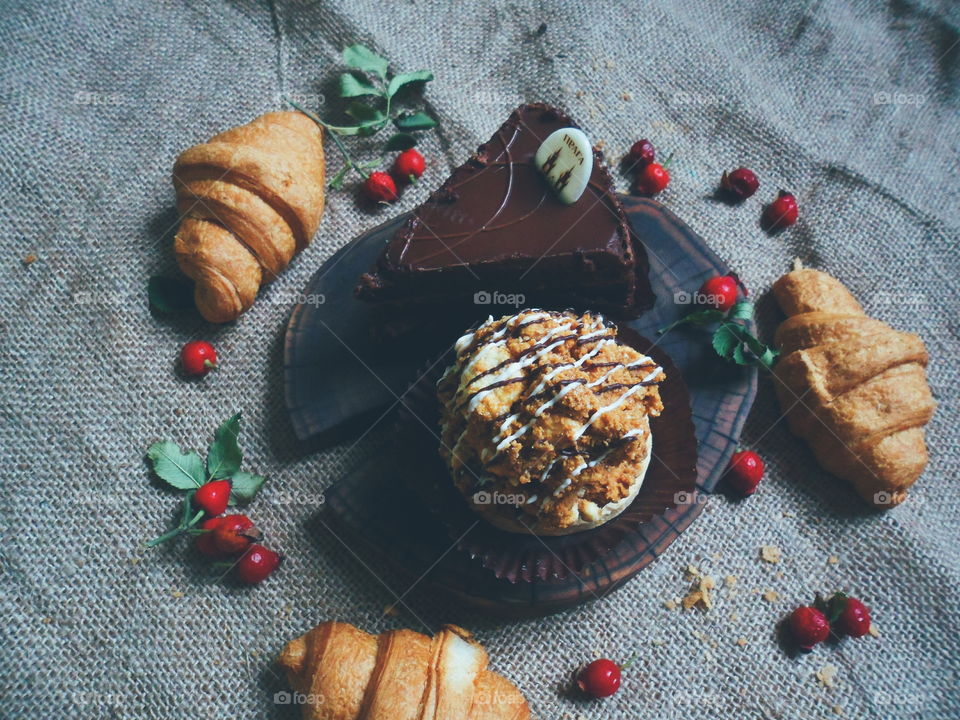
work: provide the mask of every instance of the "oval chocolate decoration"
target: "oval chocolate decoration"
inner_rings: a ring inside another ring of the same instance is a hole
[[[593,157],[592,148],[585,134],[579,129],[570,127],[557,130],[550,134],[539,147],[534,159],[536,165],[560,200],[567,205],[574,204],[582,195],[588,183],[592,171]]]

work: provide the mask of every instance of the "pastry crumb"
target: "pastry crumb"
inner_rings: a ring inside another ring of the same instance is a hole
[[[768,590],[763,593],[763,599],[771,603],[775,602],[779,600],[779,595],[776,591],[772,590]]]
[[[782,579],[786,576],[785,575],[782,571],[777,571],[774,576],[778,579]]]
[[[761,547],[760,551],[762,560],[768,563],[775,564],[780,562],[782,554],[780,548],[770,545],[766,545]]]
[[[790,511],[784,511],[781,515],[785,518],[791,518],[796,517],[795,513],[794,513]]]
[[[38,258],[34,253],[30,253],[22,258],[22,263],[25,265],[29,265],[35,262]]]
[[[620,99],[624,101],[628,101],[632,100],[632,95],[628,92],[624,92],[620,94]]]
[[[726,587],[734,587],[737,582],[737,577],[733,575],[727,575],[725,578],[725,583]]]
[[[748,642],[745,637],[741,637],[737,639],[736,644],[741,647],[745,647],[748,643]]]
[[[831,688],[835,688],[835,680],[838,672],[838,668],[831,664],[826,664],[821,669],[816,672],[816,677],[824,687]]]
[[[685,570],[686,574],[691,576],[696,577],[700,576],[701,572],[695,565],[689,564]]]
[[[838,705],[833,705],[832,710],[836,715],[842,715],[844,711],[843,710],[842,706]]]
[[[671,600],[667,600],[663,602],[663,606],[668,610],[672,610],[671,611],[676,609],[676,603]]]
[[[182,591],[176,590],[172,590],[170,595],[174,598],[178,599],[184,597],[184,593]]]
[[[729,616],[730,621],[735,622],[739,620],[740,618],[739,614],[735,612],[732,612]]]
[[[835,555],[830,555],[827,559],[828,564],[835,565],[839,563],[839,557]]]
[[[594,149],[599,152],[601,152],[604,150],[606,143],[604,139],[600,139],[594,144]]]
[[[880,638],[880,632],[876,625],[872,621],[869,627],[868,632],[872,637],[876,638]]]

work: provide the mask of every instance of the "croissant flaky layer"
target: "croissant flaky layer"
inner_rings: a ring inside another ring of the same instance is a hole
[[[923,432],[936,407],[926,379],[927,350],[918,335],[897,331],[880,321],[866,316],[857,301],[839,281],[824,273],[810,269],[798,269],[780,278],[773,286],[775,297],[788,317],[781,325],[774,340],[782,352],[774,373],[780,403],[792,431],[807,441],[822,467],[851,483],[861,496],[876,507],[887,508],[902,502],[908,489],[924,470],[928,458]]]
[[[173,172],[178,211],[184,217],[174,243],[174,252],[181,270],[195,282],[195,300],[200,313],[211,322],[229,322],[252,305],[259,287],[282,272],[295,254],[308,245],[317,230],[324,205],[325,165],[321,130],[312,120],[297,112],[273,112],[214,136],[208,142],[189,148],[178,157]]]
[[[287,644],[278,659],[298,700],[302,701],[304,720],[527,720],[530,716],[529,706],[515,686],[503,677],[487,669],[488,655],[468,632],[449,624],[432,638],[404,628],[373,636],[346,623],[326,622]]]

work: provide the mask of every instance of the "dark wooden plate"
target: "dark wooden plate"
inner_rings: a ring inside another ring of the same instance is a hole
[[[290,319],[285,344],[285,395],[293,427],[300,441],[314,445],[336,439],[384,414],[390,406],[400,406],[432,358],[438,358],[463,329],[488,315],[507,314],[516,308],[474,307],[445,327],[435,326],[397,342],[378,339],[370,330],[376,321],[374,309],[354,299],[352,289],[359,275],[369,269],[394,228],[405,219],[403,215],[359,237],[335,254],[314,276]],[[429,570],[428,581],[466,602],[492,612],[514,616],[544,614],[597,597],[614,590],[657,557],[696,517],[703,505],[693,498],[639,524],[628,538],[559,579],[538,568],[519,568],[514,577],[500,576],[463,552],[451,552],[450,529],[422,507],[399,512],[410,505],[410,491],[397,480],[397,466],[417,459],[404,460],[402,446],[396,452],[368,458],[326,491],[326,509],[334,521],[377,554],[385,555],[399,568],[416,579]],[[704,330],[681,327],[659,337],[656,331],[690,311],[686,301],[707,278],[730,271],[699,236],[662,205],[652,200],[621,196],[633,229],[648,250],[651,283],[658,301],[653,309],[638,320],[618,324],[656,341],[657,351],[666,353],[685,379],[697,442],[696,487],[699,492],[713,492],[733,452],[756,393],[757,370],[727,364],[715,355]]]
[[[392,475],[416,492],[415,502],[446,525],[449,539],[457,548],[493,572],[496,577],[512,582],[567,583],[572,576],[617,549],[620,559],[629,559],[646,550],[646,542],[636,534],[639,527],[674,507],[697,502],[697,444],[690,409],[690,398],[680,371],[655,343],[622,326],[617,333],[620,341],[653,358],[664,370],[667,378],[658,387],[665,411],[660,417],[651,419],[653,445],[651,462],[637,497],[621,515],[595,529],[557,538],[505,532],[479,520],[454,487],[437,451],[439,415],[436,384],[454,354],[450,351],[415,383],[407,394],[393,432],[396,442],[395,453],[405,459]],[[618,572],[615,561],[607,564],[608,572]]]

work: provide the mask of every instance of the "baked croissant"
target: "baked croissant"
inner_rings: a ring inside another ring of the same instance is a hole
[[[177,194],[177,210],[184,216],[174,242],[174,252],[181,270],[195,282],[195,302],[202,316],[213,323],[233,320],[252,305],[261,284],[271,281],[287,266],[294,254],[308,245],[317,230],[324,205],[325,165],[321,128],[300,112],[272,112],[212,137],[208,142],[189,148],[178,157],[172,174]]]
[[[927,352],[921,339],[915,334],[896,331],[883,322],[866,316],[858,302],[838,280],[814,269],[798,269],[781,277],[773,286],[774,297],[788,318],[780,325],[774,341],[782,353],[774,371],[779,399],[792,431],[807,441],[820,464],[831,473],[850,482],[863,498],[876,507],[887,508],[902,502],[908,489],[921,474],[928,460],[923,431],[936,406],[926,379]]]
[[[373,636],[346,623],[326,622],[287,644],[278,659],[279,665],[285,669],[290,685],[305,698],[303,716],[305,720],[527,720],[530,716],[529,707],[517,688],[502,676],[486,669],[488,660],[486,652],[465,629],[447,624],[432,638],[404,628]]]

